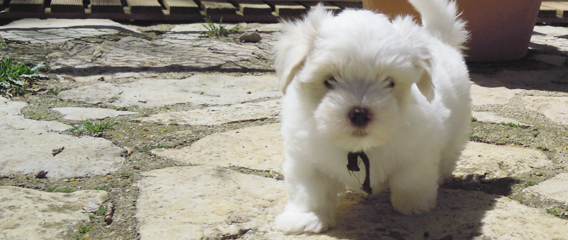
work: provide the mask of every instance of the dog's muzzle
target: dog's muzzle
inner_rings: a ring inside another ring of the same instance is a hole
[[[368,109],[364,108],[356,107],[349,112],[348,116],[352,124],[353,125],[358,128],[363,128],[367,126],[371,119],[371,115]]]

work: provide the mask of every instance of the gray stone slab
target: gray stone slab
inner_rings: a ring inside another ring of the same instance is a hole
[[[226,166],[232,165],[254,169],[263,170],[275,170],[281,172],[281,167],[284,161],[283,146],[280,134],[280,124],[271,124],[267,125],[247,128],[210,135],[192,144],[191,146],[180,149],[155,149],[151,151],[156,155],[167,157],[180,162],[191,164]]]
[[[106,19],[57,19],[53,18],[45,19],[38,19],[28,18],[14,21],[6,25],[0,26],[0,31],[15,30],[25,30],[48,29],[52,28],[61,30],[63,28],[107,28],[120,29],[124,31],[139,33],[141,33],[134,28]]]
[[[507,104],[511,98],[513,98],[516,94],[521,92],[523,90],[517,89],[510,89],[503,87],[486,87],[480,86],[476,84],[472,84],[470,94],[471,92],[472,104],[474,106],[479,106],[491,104]]]
[[[428,239],[567,239],[568,221],[557,218],[504,197],[476,191],[469,191],[441,189],[438,195],[438,206],[431,212],[415,216],[404,216],[394,211],[389,202],[388,193],[382,193],[369,198],[361,195],[349,194],[343,196],[337,212],[337,226],[321,234],[285,235],[272,228],[273,220],[282,210],[286,202],[286,194],[284,182],[252,175],[247,175],[223,168],[212,166],[194,166],[190,167],[168,168],[144,173],[142,180],[138,184],[140,191],[136,216],[138,220],[141,239],[219,239],[237,236],[241,239],[424,239],[426,235]]]
[[[484,112],[472,111],[472,117],[476,117],[477,121],[490,123],[511,123],[521,125],[528,125],[522,123],[517,120],[505,117],[499,116],[492,112]]]
[[[47,178],[62,178],[79,176],[98,175],[109,173],[119,169],[124,158],[120,156],[123,150],[107,140],[101,138],[85,137],[76,137],[58,132],[67,129],[71,126],[52,121],[37,121],[23,118],[20,114],[20,110],[26,103],[12,102],[5,99],[0,99],[0,143],[1,148],[0,155],[0,175],[35,173],[42,171],[48,171]],[[65,148],[59,154],[53,155],[53,149]]]
[[[551,97],[531,96],[527,96],[522,98],[524,104],[527,109],[538,112],[544,115],[553,121],[559,123],[564,124],[568,124],[568,97]]]
[[[2,186],[0,189],[0,239],[36,239],[41,240],[62,239],[74,229],[77,229],[79,224],[89,221],[88,213],[94,208],[98,208],[102,203],[108,199],[108,193],[104,191],[89,190],[70,193],[53,193],[23,188],[7,186]]]
[[[24,102],[14,102],[0,96],[0,129],[21,130],[28,130],[52,132],[57,132],[64,131],[70,128],[71,126],[54,121],[38,121],[29,119],[25,119],[21,114],[21,109],[28,104]]]
[[[143,173],[143,178],[138,184],[140,194],[137,204],[137,211],[136,216],[138,220],[141,239],[207,239],[207,237],[218,237],[234,235],[245,229],[254,229],[260,232],[270,231],[270,227],[267,223],[273,219],[285,201],[286,192],[282,181],[250,175],[241,174],[230,170],[212,166],[170,168]]]
[[[212,107],[188,111],[174,112],[169,112],[156,114],[143,118],[139,119],[140,121],[164,124],[189,125],[219,125],[232,122],[249,121],[272,118],[275,118],[279,116],[280,108],[280,100],[272,100],[272,101],[238,104],[228,106]]]
[[[14,40],[19,41],[29,41],[30,43],[45,44],[62,43],[76,38],[97,36],[114,34],[118,33],[118,30],[110,29],[94,29],[96,30],[88,29],[48,29],[44,30],[14,30],[0,31],[0,36],[6,39]]]
[[[0,151],[0,175],[35,173],[42,171],[48,171],[47,178],[65,178],[81,176],[97,175],[101,175],[116,171],[121,167],[124,158],[120,156],[124,150],[116,146],[111,142],[102,138],[84,137],[76,137],[68,135],[50,132],[29,130],[0,129],[0,135],[4,136],[0,140],[0,144],[4,150]],[[62,152],[53,157],[52,150],[64,148]]]
[[[523,192],[527,193],[532,194],[539,197],[542,201],[552,203],[558,203],[564,205],[564,207],[568,206],[568,173],[561,173],[552,178],[533,186],[523,189]]]
[[[535,33],[539,33],[543,35],[555,36],[559,37],[568,35],[568,29],[564,28],[566,27],[558,26],[548,26],[545,25],[541,26],[535,26],[533,30]]]
[[[259,56],[270,56],[270,50],[253,44],[243,44],[212,38],[200,38],[191,40],[168,37],[175,34],[169,34],[163,38],[150,40],[134,37],[124,37],[117,41],[105,41],[99,44],[77,43],[68,43],[69,50],[61,49],[66,54],[58,54],[49,65],[55,70],[78,71],[89,68],[100,68],[105,67],[108,72],[141,71],[175,72],[184,71],[194,71],[198,69],[218,67],[228,63],[233,68],[239,68],[239,62],[257,58]],[[102,54],[93,62],[93,54],[96,50],[100,50]],[[260,69],[267,69],[263,65]]]
[[[242,31],[247,31],[270,32],[276,32],[281,31],[283,25],[279,23],[273,24],[247,23],[239,23],[239,29]],[[207,28],[203,24],[199,23],[193,24],[179,24],[174,26],[169,32],[176,33],[187,33],[206,32]],[[235,24],[223,24],[224,27],[230,29],[237,25]]]
[[[118,111],[113,109],[91,108],[71,107],[64,107],[62,108],[53,108],[52,110],[56,111],[62,114],[64,119],[73,120],[101,119],[111,117],[115,117],[123,115],[128,115],[137,114],[137,112],[122,111]]]
[[[193,105],[200,105],[204,104],[213,105],[221,105],[234,104],[262,99],[268,99],[280,96],[278,89],[278,83],[275,76],[249,76],[235,77],[227,75],[216,74],[196,75],[186,79],[180,80],[145,79],[130,83],[122,84],[98,83],[58,93],[60,98],[96,104],[97,103],[104,103],[122,107],[132,106],[147,107],[149,108],[180,103],[189,103]]]
[[[531,149],[506,146],[497,146],[483,143],[469,142],[462,154],[461,158],[457,163],[456,169],[453,173],[454,177],[461,178],[472,176],[476,178],[483,178],[487,180],[516,176],[520,174],[527,173],[539,168],[551,166],[552,162],[543,154],[540,151]]]

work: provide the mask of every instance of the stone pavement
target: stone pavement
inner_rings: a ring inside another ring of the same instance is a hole
[[[0,222],[0,239],[376,239],[568,239],[568,207],[568,68],[566,61],[568,54],[568,30],[562,27],[537,26],[531,42],[531,51],[526,59],[513,63],[471,64],[473,111],[471,142],[467,146],[452,179],[440,189],[437,208],[431,212],[416,216],[402,216],[392,209],[386,192],[370,197],[348,193],[343,197],[338,212],[337,226],[322,234],[286,236],[272,228],[273,219],[286,205],[286,192],[281,174],[284,157],[279,131],[279,99],[278,84],[270,65],[270,47],[277,35],[279,25],[244,25],[245,31],[258,31],[262,37],[260,45],[200,36],[202,25],[127,26],[108,21],[87,24],[83,21],[65,20],[65,26],[54,20],[22,20],[0,28],[0,36],[14,44],[24,42],[40,46],[58,44],[46,57],[56,83],[54,102],[47,105],[55,118],[27,116],[47,93],[12,99],[0,98],[0,181]],[[99,137],[71,135],[66,130],[79,121],[89,119],[114,119],[127,129]],[[194,139],[172,146],[159,145],[150,149],[137,148],[126,136],[128,131],[135,131],[144,129],[140,135],[150,139],[178,136]],[[107,203],[117,204],[115,220],[105,227],[85,231],[81,226],[92,225],[98,210]],[[129,178],[126,188],[96,189],[83,183],[96,179]],[[46,190],[45,185],[53,186],[60,183],[77,186],[74,192]],[[126,235],[111,226],[128,222],[136,235]],[[141,155],[154,161],[165,161],[167,167],[146,167]],[[38,178],[41,171],[48,172],[44,182],[26,183],[26,178]],[[119,204],[124,198],[131,198],[131,207]],[[135,209],[131,215],[121,212],[128,207]],[[24,179],[22,184],[15,184],[9,179]],[[159,32],[159,37],[144,35]],[[159,126],[154,133],[151,126]]]

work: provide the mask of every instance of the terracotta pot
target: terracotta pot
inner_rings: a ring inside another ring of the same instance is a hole
[[[467,56],[467,61],[507,61],[521,58],[526,55],[532,33],[542,0],[457,0],[459,11],[462,12],[462,18],[468,22],[466,28],[471,32],[471,38],[467,45],[469,49],[465,52]],[[407,1],[403,0],[363,0],[363,4],[364,8],[380,11],[393,17],[400,14],[413,14],[415,17],[419,15]]]

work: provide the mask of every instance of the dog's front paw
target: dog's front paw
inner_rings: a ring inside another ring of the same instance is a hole
[[[403,198],[395,196],[391,196],[391,202],[395,210],[405,215],[421,214],[422,213],[427,212],[436,207],[436,197],[424,199],[417,200],[419,199]]]
[[[319,233],[327,230],[331,226],[335,224],[332,219],[325,219],[313,212],[295,212],[287,211],[280,214],[275,220],[275,224],[276,228],[282,231],[287,234],[299,234],[304,232],[308,232]]]

